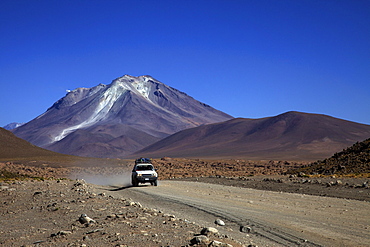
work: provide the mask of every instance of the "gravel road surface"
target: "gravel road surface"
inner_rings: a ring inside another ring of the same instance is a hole
[[[116,196],[129,198],[141,202],[144,206],[170,212],[180,217],[204,226],[215,226],[215,219],[221,219],[227,224],[223,226],[217,226],[220,232],[248,245],[252,243],[259,246],[370,246],[370,203],[365,201],[299,194],[267,191],[197,182],[161,180],[158,187],[143,185],[136,187],[127,187],[97,186],[97,189]]]

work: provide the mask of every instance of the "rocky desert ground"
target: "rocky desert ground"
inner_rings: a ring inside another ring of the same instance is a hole
[[[2,220],[0,234],[0,245],[5,246],[187,246],[196,242],[203,228],[197,224],[157,210],[143,207],[140,203],[132,201],[128,198],[114,198],[103,193],[94,194],[94,187],[81,180],[47,180],[43,181],[30,179],[21,181],[3,182],[1,186],[1,208],[0,212]],[[240,246],[238,243],[218,234],[212,234],[209,238],[209,244],[214,243],[210,246],[220,246],[220,242],[225,244],[221,246]],[[92,220],[79,222],[82,214],[86,215]]]
[[[1,179],[1,198],[0,211],[1,217],[0,246],[257,246],[253,239],[241,241],[221,232],[211,232],[218,227],[211,218],[208,226],[153,207],[146,207],[139,201],[102,192],[94,185],[118,185],[124,188],[129,186],[129,176],[132,163],[124,161],[121,165],[101,167],[97,166],[85,167],[54,167],[50,164],[35,162],[22,164],[15,162],[0,163]],[[334,176],[312,177],[304,175],[284,175],[287,170],[303,164],[293,162],[288,162],[227,160],[209,161],[165,158],[153,161],[162,180],[178,180],[193,181],[264,190],[334,197],[370,202],[369,177],[338,177]],[[93,220],[89,222],[79,222],[80,217],[85,214]]]

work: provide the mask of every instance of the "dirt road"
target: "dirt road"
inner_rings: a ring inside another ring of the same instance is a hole
[[[370,203],[362,201],[288,193],[274,192],[196,182],[178,181],[161,181],[158,187],[142,185],[138,187],[121,187],[96,186],[101,190],[114,196],[126,197],[140,202],[145,206],[173,213],[177,216],[197,223],[204,226],[216,226],[214,220],[221,219],[227,224],[223,226],[217,226],[220,232],[246,244],[254,243],[259,246],[370,246]]]

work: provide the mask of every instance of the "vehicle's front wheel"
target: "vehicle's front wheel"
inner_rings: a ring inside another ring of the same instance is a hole
[[[156,179],[152,184],[155,186],[159,185],[158,184]]]
[[[136,179],[132,179],[132,185],[133,187],[137,187],[138,185],[138,181]]]

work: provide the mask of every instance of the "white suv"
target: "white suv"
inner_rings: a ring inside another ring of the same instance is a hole
[[[151,160],[146,158],[142,158],[135,160],[135,165],[132,171],[131,182],[134,187],[138,186],[140,182],[141,183],[151,183],[151,185],[157,186],[157,183],[158,175],[155,168],[154,167],[151,163]]]

